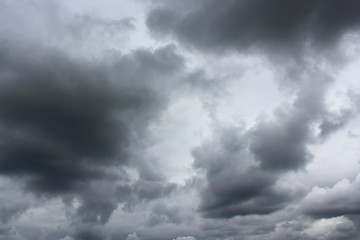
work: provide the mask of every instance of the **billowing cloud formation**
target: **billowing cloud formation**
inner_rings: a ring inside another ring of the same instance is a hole
[[[128,59],[121,60],[107,73],[97,65],[82,65],[73,60],[55,53],[42,52],[41,54],[18,57],[17,51],[10,45],[2,45],[2,63],[1,102],[0,106],[2,135],[1,144],[1,172],[6,175],[23,177],[28,181],[28,186],[38,191],[53,192],[72,191],[88,180],[112,175],[105,168],[110,165],[126,164],[128,157],[127,149],[131,143],[131,138],[136,136],[141,124],[146,124],[156,113],[161,105],[161,95],[156,93],[152,86],[136,86],[145,76],[139,76],[139,69],[148,74],[146,78],[151,78],[151,74],[170,73],[178,67],[181,62],[169,47],[161,50],[154,54],[143,51],[137,52]],[[132,80],[133,84],[128,84],[128,80]]]
[[[346,179],[342,180],[334,185],[332,188],[328,188],[314,187],[308,194],[304,199],[301,207],[305,213],[316,218],[328,218],[341,216],[346,215],[360,215],[359,202],[359,197],[354,193],[358,191],[359,187],[359,174],[355,180],[351,182]]]
[[[202,199],[202,210],[208,217],[232,217],[237,215],[258,214],[267,214],[284,207],[284,203],[291,201],[293,193],[285,194],[275,188],[281,173],[303,169],[312,157],[307,147],[318,138],[324,138],[345,125],[352,116],[352,112],[346,109],[339,113],[332,113],[327,110],[324,101],[328,86],[332,81],[326,75],[325,70],[315,70],[316,74],[310,74],[307,64],[293,67],[289,73],[304,75],[305,87],[299,89],[297,99],[293,102],[293,106],[278,109],[274,114],[274,121],[259,121],[252,129],[241,133],[241,129],[226,130],[215,137],[214,142],[206,144],[194,150],[195,167],[205,170],[208,186],[204,189]],[[250,51],[272,53],[286,55],[285,59],[301,57],[301,61],[307,61],[303,51],[308,46],[319,50],[329,46],[334,46],[346,33],[356,31],[360,23],[360,15],[357,10],[360,6],[357,1],[349,1],[343,4],[338,1],[248,1],[204,1],[191,6],[186,3],[166,4],[149,12],[147,23],[154,36],[172,36],[182,44],[207,52],[225,53],[232,50],[236,50],[241,53]],[[314,127],[320,122],[318,136],[314,131]],[[285,77],[298,78],[289,74]],[[311,63],[319,60],[311,59]]]
[[[357,240],[360,232],[359,199],[355,194],[359,187],[358,139],[359,87],[357,79],[360,62],[356,41],[360,24],[360,3],[355,0],[251,0],[227,1],[201,0],[196,2],[178,1],[155,2],[130,1],[125,4],[114,1],[103,3],[82,0],[71,2],[32,0],[14,2],[6,0],[0,4],[0,151],[0,240],[119,240],[188,240],[341,239]]]
[[[329,83],[329,79],[323,79],[322,85],[312,89],[303,89],[298,95],[292,105],[278,110],[274,114],[274,120],[268,122],[260,121],[251,129],[242,133],[240,129],[226,129],[214,142],[194,150],[195,166],[205,170],[209,186],[205,190],[203,196],[203,210],[209,217],[230,217],[238,215],[259,214],[267,214],[284,207],[285,203],[293,198],[292,193],[286,193],[275,187],[276,182],[283,172],[301,170],[312,157],[306,147],[315,137],[311,126],[328,114],[323,103],[324,91]]]
[[[147,125],[166,104],[166,84],[171,84],[169,80],[182,65],[182,58],[174,52],[172,47],[164,47],[153,52],[139,50],[130,55],[122,57],[107,64],[101,64],[73,59],[60,52],[40,48],[34,49],[16,49],[16,45],[5,42],[1,43],[1,81],[0,120],[1,124],[0,171],[2,175],[23,180],[27,189],[41,195],[65,196],[69,194],[80,194],[82,203],[77,212],[82,222],[92,222],[107,223],[112,212],[120,201],[127,201],[132,191],[137,191],[135,196],[141,199],[159,196],[154,190],[162,192],[163,184],[157,180],[146,177],[138,182],[130,192],[121,191],[121,187],[103,187],[111,182],[124,181],[128,177],[125,171],[118,171],[116,167],[138,165],[142,176],[149,175],[150,171],[137,163],[128,164],[133,150],[137,148],[137,139],[144,137]],[[1,216],[5,222],[10,217],[9,213],[23,209],[18,207],[13,210],[9,208],[3,209]],[[89,239],[93,234],[85,231],[76,235],[78,239]],[[155,81],[161,82],[166,78],[163,91],[158,91]]]

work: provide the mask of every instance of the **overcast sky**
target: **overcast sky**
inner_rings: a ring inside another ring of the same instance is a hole
[[[0,0],[0,240],[338,240],[343,239],[360,240],[360,73],[360,0],[172,0],[168,1],[134,0]]]

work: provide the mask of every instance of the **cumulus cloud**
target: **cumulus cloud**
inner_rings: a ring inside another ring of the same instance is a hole
[[[346,215],[356,215],[360,214],[360,210],[358,204],[360,199],[353,193],[357,192],[360,186],[360,176],[358,175],[353,181],[347,180],[349,179],[344,179],[335,184],[332,188],[328,188],[314,187],[307,195],[304,199],[300,207],[305,213],[316,218],[329,218],[341,216]]]

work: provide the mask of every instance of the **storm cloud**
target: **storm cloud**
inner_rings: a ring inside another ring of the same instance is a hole
[[[322,48],[333,45],[347,33],[357,31],[360,23],[360,5],[358,1],[352,0],[344,2],[337,0],[308,0],[302,1],[290,0],[276,0],[272,1],[260,0],[250,1],[252,0],[236,1],[200,1],[195,4],[185,3],[169,3],[162,7],[152,10],[148,16],[147,23],[150,29],[154,34],[163,36],[170,35],[189,45],[207,52],[213,51],[218,52],[236,50],[243,52],[268,50],[280,53],[297,53],[309,44],[316,48]]]
[[[161,95],[156,93],[151,87],[121,86],[122,79],[114,79],[99,66],[80,64],[73,60],[54,52],[48,54],[44,49],[45,53],[35,55],[18,57],[16,50],[12,52],[3,45],[2,50],[1,114],[2,137],[1,144],[1,172],[10,176],[23,176],[28,179],[29,186],[36,190],[54,192],[70,191],[78,187],[87,180],[101,178],[107,175],[106,167],[110,165],[121,165],[127,163],[128,155],[127,149],[131,143],[131,138],[136,136],[138,128],[132,129],[135,124],[145,124],[154,117],[161,106]],[[171,62],[160,63],[152,53],[140,52],[130,61],[124,60],[119,62],[114,71],[121,71],[127,65],[134,68],[123,74],[126,78],[131,78],[135,81],[141,81],[135,73],[137,67],[142,68],[143,60],[155,65],[155,72],[165,64],[171,67]],[[158,53],[163,54],[171,49],[162,49]],[[154,70],[150,67],[144,72]]]
[[[325,239],[358,239],[360,230],[359,199],[356,193],[359,189],[359,82],[360,51],[357,45],[360,23],[360,2],[356,0],[269,0],[131,1],[125,3],[81,0],[68,2],[36,0],[16,1],[6,0],[0,3],[0,139],[0,240],[119,240],[202,240]]]
[[[165,47],[152,52],[140,50],[106,64],[80,60],[55,50],[39,48],[32,49],[21,46],[18,50],[16,45],[3,41],[1,45],[1,121],[1,144],[0,171],[2,175],[23,181],[26,189],[39,195],[67,197],[73,195],[79,197],[81,204],[76,213],[82,223],[107,223],[114,210],[121,201],[128,201],[132,191],[138,199],[151,199],[160,195],[154,190],[162,192],[166,184],[161,182],[161,178],[149,179],[150,169],[146,170],[145,166],[129,162],[136,148],[140,147],[137,139],[145,137],[147,126],[166,105],[167,93],[158,91],[150,79],[155,78],[157,82],[182,68],[182,58],[174,52],[172,47]],[[106,187],[111,182],[124,182],[128,175],[124,170],[117,170],[125,166],[132,167],[138,166],[145,179],[141,180],[127,192],[117,190],[122,186]],[[18,211],[23,211],[21,205],[2,209],[1,216],[5,221]],[[103,239],[83,230],[76,233],[76,239],[89,239],[90,235],[98,239]]]

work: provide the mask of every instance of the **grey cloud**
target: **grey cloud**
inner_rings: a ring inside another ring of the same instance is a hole
[[[133,234],[128,234],[127,240],[140,240],[137,235],[136,233],[131,233]]]
[[[270,235],[276,230],[276,226],[280,223],[282,223],[287,220],[290,216],[281,216],[284,214],[276,213],[265,215],[254,215],[240,216],[233,218],[225,220],[221,219],[208,219],[204,220],[201,227],[202,233],[200,239],[270,239]],[[299,231],[296,227],[291,226],[291,229],[288,223],[289,232],[294,231]],[[283,239],[281,237],[285,237],[285,233],[278,239]],[[291,216],[293,218],[295,216]]]
[[[341,128],[347,124],[349,120],[350,120],[354,117],[355,113],[352,109],[344,109],[338,113],[333,114],[329,114],[329,117],[322,120],[319,127],[320,131],[319,135],[323,138],[325,138],[333,132]]]
[[[23,194],[21,188],[17,182],[13,182],[1,176],[0,181],[0,189],[1,193],[0,200],[0,240],[26,240],[19,233],[15,227],[17,222],[22,215],[27,212],[34,203],[33,199],[29,195]]]
[[[276,187],[282,175],[290,171],[300,171],[312,158],[307,146],[316,142],[318,138],[313,129],[314,124],[327,118],[334,113],[329,112],[324,102],[325,93],[332,81],[321,74],[315,74],[318,78],[316,87],[305,87],[299,90],[295,99],[292,104],[286,104],[275,111],[271,120],[260,120],[250,129],[246,131],[238,128],[228,128],[215,133],[213,141],[204,144],[193,151],[194,160],[194,167],[204,170],[207,185],[202,193],[201,210],[205,217],[224,218],[230,218],[238,215],[261,214],[267,214],[282,209],[290,202],[300,197],[302,193],[291,193]]]
[[[327,91],[334,80],[325,75],[328,58],[321,62],[322,53],[333,52],[345,34],[357,34],[360,25],[360,3],[355,0],[273,0],[177,1],[162,3],[148,14],[146,22],[152,36],[175,39],[182,45],[208,53],[240,55],[232,53],[255,53],[268,56],[272,63],[285,56],[288,62],[281,62],[285,66],[271,65],[277,77],[284,68],[289,80],[302,79],[288,89],[296,100],[286,102],[274,111],[270,117],[261,118],[248,128],[228,126],[215,129],[213,139],[192,150],[194,176],[183,186],[168,182],[160,164],[146,151],[151,137],[152,126],[175,97],[186,98],[189,93],[205,104],[210,104],[228,86],[222,70],[210,77],[200,67],[191,73],[187,60],[177,52],[175,44],[155,49],[135,49],[124,55],[110,49],[114,46],[124,52],[130,50],[121,44],[143,19],[121,18],[104,18],[89,14],[74,16],[63,10],[60,3],[35,0],[0,3],[0,67],[0,174],[13,182],[20,183],[29,195],[11,194],[7,189],[0,197],[0,239],[98,240],[133,239],[155,240],[266,239],[319,240],[314,230],[318,219],[344,216],[352,220],[328,230],[331,235],[322,239],[356,239],[359,227],[359,200],[354,193],[358,188],[358,180],[341,182],[329,189],[314,188],[307,196],[303,189],[283,183],[285,174],[302,171],[313,158],[308,145],[321,143],[334,133],[344,127],[357,113],[352,108],[331,112],[323,101]],[[20,216],[34,206],[31,199],[62,198],[65,210],[65,219],[55,218],[60,226],[49,226],[41,212],[34,212],[34,219],[26,216],[17,223]],[[299,59],[309,64],[298,65]],[[184,52],[191,55],[200,52]],[[13,188],[19,193],[23,190]]]
[[[91,86],[93,78],[104,78],[97,73],[84,74],[73,65],[74,63],[63,58],[46,58],[37,64],[30,58],[23,58],[15,59],[2,49],[3,77],[1,91],[1,121],[3,136],[1,142],[1,173],[9,175],[30,175],[29,183],[33,188],[46,191],[65,191],[70,190],[83,180],[99,177],[103,174],[93,166],[110,164],[117,151],[118,145],[126,147],[128,140],[128,130],[115,116],[117,111],[128,108],[124,106],[129,104],[136,108],[139,100],[134,96],[128,96],[124,93],[119,96],[104,82],[104,88]],[[123,156],[116,160],[125,163],[123,152]],[[15,65],[11,65],[13,60]]]
[[[77,227],[77,228],[75,232],[72,236],[75,240],[108,240],[109,238],[109,234],[104,231],[100,226],[92,225],[83,225],[85,226]]]
[[[238,193],[234,193],[231,197],[231,202],[225,201],[228,199],[221,199],[221,202],[211,206],[211,209],[204,206],[201,210],[206,213],[203,215],[207,217],[220,218],[233,218],[231,217],[242,215],[242,216],[255,214],[262,215],[270,214],[271,213],[284,208],[286,205],[294,199],[294,197],[290,195],[283,192],[278,191],[267,186],[267,189],[255,194],[247,200],[243,200],[243,194],[242,189],[234,189],[234,191],[238,191]],[[247,187],[251,187],[256,188],[256,185],[250,186]],[[214,195],[218,198],[220,196]],[[208,197],[213,197],[211,196],[205,196]],[[205,204],[207,204],[205,200]]]
[[[276,0],[272,1],[260,0],[253,1],[249,0],[235,1],[229,0],[225,1],[202,1],[198,4],[180,3],[175,1],[169,2],[164,6],[155,8],[148,15],[147,24],[151,31],[156,35],[164,36],[169,35],[174,37],[186,44],[205,51],[216,52],[227,50],[251,51],[264,50],[281,53],[296,53],[303,49],[308,43],[314,47],[319,49],[334,45],[345,33],[358,30],[360,22],[360,3],[356,0],[345,1],[337,0],[308,0],[302,1],[290,0]]]
[[[170,192],[176,188],[176,184],[167,184],[169,183],[164,184],[163,182],[157,181],[152,181],[140,180],[134,184],[134,189],[136,193],[136,196],[140,199],[153,199],[158,198],[162,196],[167,196]]]
[[[40,195],[78,198],[80,204],[72,221],[76,225],[106,224],[119,202],[126,201],[130,204],[147,199],[153,199],[169,193],[174,186],[167,185],[160,172],[150,167],[149,163],[141,163],[150,159],[133,160],[143,144],[139,139],[145,138],[148,124],[155,119],[167,104],[168,95],[176,82],[176,73],[182,69],[182,57],[176,53],[173,45],[152,51],[138,50],[125,56],[120,56],[101,63],[72,58],[59,51],[40,48],[33,49],[3,41],[1,45],[0,70],[1,79],[0,102],[0,174],[23,181],[26,189]],[[84,226],[85,231],[75,232],[74,239],[103,239]],[[132,186],[126,172],[120,169],[125,166],[139,172],[139,180]],[[16,207],[14,211],[9,208],[3,209],[1,216],[6,220],[10,218],[10,212],[14,214],[22,209]],[[129,186],[129,191],[118,191],[122,185]]]
[[[178,224],[184,221],[181,215],[181,209],[178,207],[163,205],[158,204],[153,207],[148,223],[149,226],[154,226],[159,224],[168,223]]]
[[[261,214],[268,214],[281,208],[288,201],[287,196],[271,187],[275,184],[278,177],[271,172],[267,172],[256,166],[255,162],[247,148],[248,143],[245,137],[243,139],[244,143],[239,142],[243,136],[237,133],[235,129],[229,129],[217,136],[222,140],[205,144],[193,151],[193,155],[195,159],[194,166],[205,171],[206,175],[207,186],[202,191],[202,200],[200,209],[204,216],[215,218],[230,218],[238,215]],[[238,147],[241,143],[245,147]]]
[[[8,222],[21,215],[28,208],[28,204],[24,203],[13,203],[9,202],[3,204],[0,210],[0,220],[3,224]]]
[[[324,101],[328,88],[334,81],[325,70],[320,67],[317,56],[315,62],[307,61],[311,54],[335,50],[338,43],[346,33],[356,33],[360,25],[359,3],[355,1],[344,2],[336,1],[286,1],[282,0],[270,1],[245,1],[203,1],[193,6],[187,3],[171,2],[153,10],[148,15],[147,24],[154,36],[161,38],[170,36],[192,49],[197,49],[205,52],[225,54],[231,52],[266,54],[272,62],[277,62],[279,56],[286,56],[289,61],[279,70],[285,70],[287,79],[301,79],[296,86],[292,84],[292,90],[297,92],[295,102],[285,104],[274,112],[271,120],[260,120],[249,130],[227,127],[214,134],[213,140],[193,149],[194,167],[203,171],[206,185],[201,191],[200,213],[207,218],[231,218],[242,216],[262,214],[267,215],[283,209],[291,203],[303,196],[304,192],[289,192],[278,187],[282,176],[289,172],[303,170],[313,157],[308,149],[309,145],[320,142],[346,125],[353,116],[353,110],[341,109],[338,113],[329,111]],[[289,239],[313,239],[304,233],[294,235],[288,232]],[[290,65],[294,59],[306,65]],[[319,125],[319,136],[314,130],[315,125]],[[227,234],[215,231],[219,237]],[[234,236],[242,235],[234,229]],[[273,239],[281,237],[282,232]],[[257,239],[264,239],[263,235]]]
[[[145,240],[154,240],[158,239],[165,240],[173,239],[179,236],[196,236],[198,229],[198,225],[201,220],[196,212],[198,200],[197,190],[194,188],[192,183],[189,183],[184,186],[177,186],[170,194],[161,196],[154,199],[140,202],[131,209],[118,209],[114,217],[110,222],[110,226],[113,226],[113,239],[126,239],[127,234],[134,232],[136,232],[139,238]],[[123,216],[119,218],[115,218],[115,216]]]
[[[79,217],[82,223],[97,223],[104,224],[108,222],[110,217],[112,213],[116,208],[120,201],[116,197],[116,188],[109,186],[110,181],[106,181],[103,183],[93,183],[90,188],[85,190],[81,191],[80,196],[81,205],[76,210],[76,216]]]
[[[24,39],[44,45],[67,49],[70,48],[74,51],[83,51],[87,54],[100,49],[104,50],[115,44],[123,44],[127,42],[129,34],[136,29],[133,17],[117,18],[109,18],[87,13],[83,14],[76,14],[69,10],[64,3],[56,0],[46,1],[42,0],[20,1],[13,1],[3,0],[0,8],[1,12],[0,20],[3,24],[0,28],[0,35],[13,41]],[[101,47],[98,43],[102,43]]]
[[[149,201],[155,200],[159,198],[162,198],[167,196],[176,190],[177,185],[173,183],[168,183],[164,180],[154,180],[150,181],[142,179],[140,179],[133,183],[122,184],[118,184],[115,191],[115,195],[117,200],[125,203],[123,209],[123,210],[128,211],[132,211],[136,205]]]
[[[0,179],[0,191],[3,193],[0,197],[0,224],[4,225],[9,225],[15,222],[32,204],[32,199],[22,193],[21,189],[18,185],[18,183],[14,183],[7,181],[2,176]]]
[[[304,167],[311,157],[306,148],[307,143],[311,142],[312,135],[311,126],[315,123],[317,119],[322,119],[326,115],[326,107],[323,102],[324,95],[327,87],[330,82],[327,78],[317,83],[313,83],[316,87],[307,87],[299,91],[297,98],[293,104],[293,109],[290,111],[278,110],[274,121],[266,122],[260,122],[252,132],[252,141],[250,148],[260,162],[260,167],[269,170],[295,170]]]
[[[191,236],[188,236],[184,237],[178,237],[175,239],[172,240],[196,240],[196,238]]]
[[[25,240],[25,238],[20,235],[19,234],[15,228],[13,227],[4,226],[0,226],[0,239],[3,240]]]
[[[140,124],[146,125],[165,104],[158,100],[165,100],[161,92],[157,92],[156,85],[150,81],[151,77],[138,71],[147,67],[148,71],[157,72],[156,78],[165,70],[163,65],[170,66],[172,56],[177,57],[170,48],[161,49],[153,54],[142,51],[131,56],[131,62],[125,59],[114,65],[111,74],[116,74],[118,79],[114,79],[110,76],[99,66],[92,64],[80,63],[59,54],[48,54],[45,50],[37,49],[42,53],[29,56],[24,54],[20,56],[13,46],[2,44],[0,61],[2,62],[1,101],[0,105],[2,138],[1,143],[1,173],[8,175],[25,176],[30,177],[29,182],[35,188],[46,191],[67,191],[74,187],[83,180],[101,177],[107,172],[102,167],[127,163],[127,154],[126,149],[131,145],[131,137],[145,129]],[[168,58],[162,60],[164,55],[169,54]],[[143,86],[137,86],[141,82],[145,82]],[[126,66],[132,67],[128,72]],[[11,52],[5,48],[15,50]],[[174,66],[179,65],[176,61]],[[129,84],[130,80],[135,83]]]
[[[349,239],[357,239],[356,231],[350,221],[342,219],[337,219],[332,222],[324,222],[322,223],[314,221],[304,217],[295,217],[292,219],[277,223],[276,228],[272,231],[264,234],[256,235],[251,236],[245,239],[257,240],[264,239],[276,240],[277,239],[304,240],[326,239],[326,240]]]
[[[351,221],[345,218],[341,218],[325,220],[316,220],[302,215],[295,212],[286,210],[286,211],[277,212],[272,214],[259,216],[255,215],[245,216],[241,216],[223,221],[225,220],[213,219],[207,219],[202,228],[203,231],[200,239],[235,239],[258,240],[266,239],[275,240],[281,239],[298,240],[310,240],[321,239],[325,240],[346,239],[358,239],[357,231],[354,225]]]
[[[109,20],[98,17],[94,15],[79,15],[74,17],[74,19],[65,25],[64,31],[65,29],[71,33],[69,34],[64,33],[68,36],[73,36],[78,41],[83,38],[90,35],[95,33],[100,34],[116,35],[125,31],[129,30],[133,30],[135,27],[133,23],[134,19],[128,18],[117,20]]]
[[[311,216],[315,218],[329,218],[346,215],[359,215],[360,213],[359,203],[360,201],[359,197],[355,194],[353,194],[357,192],[360,185],[359,176],[357,176],[355,180],[351,181],[345,179],[337,183],[331,188],[326,188],[314,187],[311,192],[309,192],[300,205],[300,209],[306,214]]]

